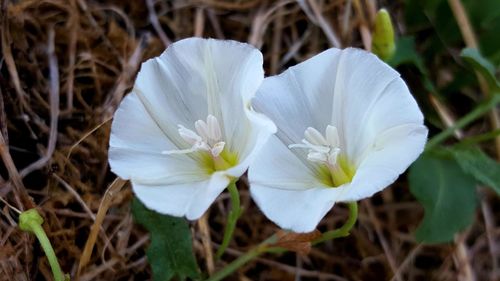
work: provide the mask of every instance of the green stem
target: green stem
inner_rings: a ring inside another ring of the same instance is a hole
[[[473,145],[481,142],[488,141],[497,137],[500,135],[500,129],[498,129],[482,134],[473,136],[462,139],[460,143],[463,145]]]
[[[61,269],[51,243],[42,227],[43,222],[43,218],[39,215],[36,209],[31,209],[21,213],[19,219],[19,227],[24,231],[34,233],[43,249],[48,260],[54,277],[55,281],[65,281],[66,278]]]
[[[265,248],[259,246],[249,251],[232,262],[225,267],[221,270],[217,272],[206,281],[215,281],[222,280],[243,265],[251,260],[255,258],[264,252],[265,252]]]
[[[256,247],[247,252],[229,264],[221,270],[217,272],[205,281],[217,281],[222,280],[229,275],[248,262],[260,255],[268,251],[272,251],[278,247],[268,247],[271,243],[275,242],[277,236],[273,235],[268,238]]]
[[[272,246],[277,240],[276,236],[272,235],[256,247],[241,256],[213,275],[205,281],[217,281],[222,280],[242,266],[253,259],[264,253],[283,253],[287,251],[287,249],[280,247]],[[318,239],[312,242],[313,245],[329,240],[347,236],[357,220],[358,214],[358,207],[356,202],[348,202],[349,212],[349,218],[339,229],[326,232]]]
[[[55,281],[64,281],[65,279],[63,272],[61,269],[54,251],[48,238],[46,234],[41,225],[33,225],[33,231],[46,255],[50,265]]]
[[[332,240],[338,238],[345,237],[349,235],[350,231],[355,224],[357,220],[358,216],[358,206],[356,202],[350,202],[346,204],[348,204],[349,212],[349,216],[347,221],[338,229],[333,230],[323,233],[322,236],[312,242],[313,245],[315,245],[323,242],[328,240]]]
[[[476,108],[466,115],[458,120],[457,120],[455,124],[438,134],[428,141],[426,148],[428,150],[434,148],[453,134],[455,130],[462,128],[466,126],[480,117],[489,111],[500,102],[500,95],[492,95],[492,97],[477,106]]]
[[[227,248],[232,237],[237,221],[240,216],[242,212],[240,205],[240,199],[238,190],[236,186],[235,182],[231,182],[227,188],[230,194],[231,202],[231,211],[229,212],[227,224],[224,233],[223,240],[216,254],[216,259],[219,259],[223,254]]]

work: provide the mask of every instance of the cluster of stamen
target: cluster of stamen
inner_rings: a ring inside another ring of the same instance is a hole
[[[308,149],[307,159],[312,162],[323,164],[327,166],[330,172],[334,186],[339,186],[345,183],[350,182],[351,178],[348,171],[339,162],[339,156],[341,153],[340,142],[338,132],[336,127],[328,125],[324,136],[317,130],[315,128],[309,127],[304,131],[304,138],[300,144],[292,144],[288,146],[290,149],[295,148],[299,148]]]
[[[222,139],[221,129],[218,121],[216,117],[209,114],[206,121],[200,120],[196,121],[194,124],[196,132],[187,128],[182,125],[178,125],[178,130],[179,134],[191,147],[191,148],[180,150],[163,151],[162,154],[183,154],[201,151],[204,151],[210,153],[212,157],[217,158],[224,149],[225,143]]]

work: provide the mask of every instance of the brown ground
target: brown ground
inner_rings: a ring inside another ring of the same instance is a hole
[[[0,62],[0,122],[1,128],[0,151],[3,161],[0,165],[0,196],[16,208],[23,210],[36,206],[46,220],[44,227],[53,244],[64,271],[75,276],[84,247],[104,193],[115,177],[109,170],[107,156],[110,120],[119,102],[131,87],[141,62],[162,52],[169,43],[186,37],[197,36],[232,39],[249,42],[263,50],[267,75],[274,74],[333,45],[363,47],[369,36],[376,7],[371,1],[304,1],[323,4],[309,5],[309,17],[295,1],[242,0],[134,1],[48,0],[4,1],[1,5],[1,32],[2,58]],[[423,210],[409,192],[405,177],[380,194],[360,203],[359,221],[350,237],[329,242],[315,247],[307,257],[294,254],[267,255],[241,268],[230,280],[468,280],[474,274],[478,280],[500,280],[498,267],[500,226],[498,213],[499,199],[489,194],[483,196],[483,210],[477,213],[476,222],[454,243],[435,246],[421,245],[414,241],[413,234],[423,214]],[[145,255],[149,240],[145,231],[133,223],[129,205],[132,195],[128,183],[123,190],[113,195],[111,206],[106,214],[88,265],[82,272],[80,280],[150,280],[150,271]],[[52,280],[47,260],[35,239],[17,228],[17,214],[0,202],[0,280]],[[229,253],[214,266],[219,269],[278,229],[260,213],[251,201],[246,188],[242,187],[242,200],[245,212],[239,223]],[[206,220],[192,225],[196,255],[203,270],[207,271],[206,250],[202,245],[200,225],[207,221],[212,242],[219,243],[229,204],[227,196],[223,194],[212,207]],[[347,210],[340,204],[323,221],[320,230],[332,229],[346,220]],[[397,21],[401,15],[401,3],[393,3],[388,7]],[[484,217],[490,220],[488,235],[485,230]],[[398,33],[404,32],[404,25],[397,23]]]

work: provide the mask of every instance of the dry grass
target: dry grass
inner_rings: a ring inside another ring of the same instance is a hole
[[[145,254],[148,241],[147,234],[132,221],[129,205],[132,195],[129,185],[104,195],[115,176],[108,170],[107,155],[110,120],[120,101],[130,88],[142,61],[158,54],[171,42],[190,36],[200,36],[248,41],[263,50],[267,75],[274,74],[331,46],[370,46],[370,31],[377,4],[369,0],[290,1],[242,0],[134,1],[44,0],[4,1],[1,5],[1,34],[2,52],[0,84],[0,151],[3,163],[0,167],[0,196],[20,211],[37,206],[46,220],[44,227],[54,246],[64,271],[75,277],[82,262],[79,280],[145,280],[151,277]],[[245,266],[231,278],[241,280],[467,280],[466,268],[471,269],[477,280],[500,280],[498,243],[500,232],[498,210],[500,201],[486,192],[482,196],[483,205],[475,223],[453,244],[434,246],[418,245],[412,235],[423,214],[422,209],[410,194],[403,176],[395,185],[361,204],[359,222],[350,237],[316,246],[307,257],[289,253],[278,256],[265,256]],[[228,210],[228,197],[223,194],[212,207],[204,220],[192,225],[195,239],[194,245],[199,263],[205,271],[219,268],[278,229],[259,212],[251,201],[245,183],[241,182],[242,203],[245,209],[227,255],[215,265],[205,259],[222,239],[222,230]],[[16,228],[17,214],[0,202],[0,280],[51,280],[50,268],[36,240]],[[331,229],[345,220],[348,212],[339,205],[322,222],[320,230]],[[84,251],[89,235],[95,241],[94,252]],[[401,13],[401,5],[392,3],[389,8],[396,17]],[[91,236],[91,227],[97,219],[97,224]]]

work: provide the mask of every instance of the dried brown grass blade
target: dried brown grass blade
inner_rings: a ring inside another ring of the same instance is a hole
[[[98,129],[102,127],[105,124],[110,121],[113,117],[109,117],[103,121],[91,130],[83,135],[76,143],[72,145],[67,154],[66,159],[69,159],[74,149],[84,140],[92,134]]]
[[[91,230],[82,253],[77,272],[76,279],[77,281],[80,274],[83,269],[88,263],[90,259],[92,252],[93,248],[95,244],[98,233],[101,226],[108,210],[112,202],[115,193],[119,192],[126,182],[127,181],[120,178],[116,178],[110,185],[106,191],[103,198],[101,202],[97,213],[96,218],[91,228]]]

